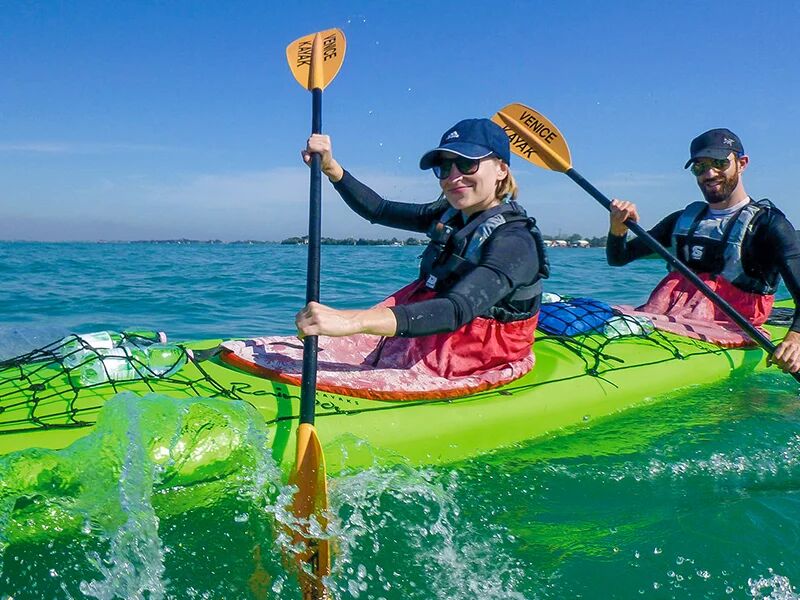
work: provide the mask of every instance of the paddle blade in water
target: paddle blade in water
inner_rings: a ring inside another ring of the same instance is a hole
[[[343,62],[346,48],[345,36],[341,30],[334,28],[302,37],[289,44],[286,50],[287,60],[292,73],[297,81],[308,90],[323,89],[334,79]]]
[[[330,541],[313,537],[309,532],[305,524],[312,516],[323,528],[328,523],[325,514],[328,504],[324,455],[314,426],[303,422],[297,429],[297,454],[294,471],[289,481],[299,488],[295,495],[292,508],[295,516],[304,522],[294,534],[294,542],[306,548],[296,556],[301,587],[304,600],[318,600],[328,597],[321,578],[329,575],[331,567]],[[310,568],[311,574],[306,571]]]
[[[492,117],[493,121],[502,127],[509,137],[512,152],[526,160],[540,167],[555,171],[564,172],[571,168],[571,157],[566,141],[556,127],[545,117],[536,111],[524,105],[517,103],[505,107]]]

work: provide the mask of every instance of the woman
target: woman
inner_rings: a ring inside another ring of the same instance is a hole
[[[506,375],[515,378],[533,368],[532,346],[539,310],[542,280],[550,272],[536,224],[514,201],[518,191],[509,167],[510,153],[508,138],[500,126],[487,119],[466,119],[445,131],[439,146],[423,155],[419,168],[433,170],[442,192],[438,200],[423,205],[386,201],[347,172],[333,159],[330,138],[313,134],[301,156],[309,164],[312,152],[320,155],[322,170],[348,205],[358,214],[374,223],[427,234],[432,239],[423,254],[419,279],[376,306],[365,310],[339,310],[317,303],[310,303],[295,316],[299,336],[318,335],[338,337],[359,334],[383,337],[383,341],[373,337],[375,347],[366,358],[371,366],[398,369],[423,368],[434,375],[447,379],[506,369]]]

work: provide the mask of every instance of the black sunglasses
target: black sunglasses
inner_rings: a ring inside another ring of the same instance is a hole
[[[454,165],[462,175],[472,175],[478,171],[482,158],[475,159],[458,156],[454,158],[441,158],[438,163],[433,165],[432,169],[436,177],[441,180],[448,178]]]
[[[727,170],[731,163],[730,159],[723,159],[703,158],[705,159],[698,160],[692,163],[690,169],[693,175],[697,176],[710,169],[721,171]]]

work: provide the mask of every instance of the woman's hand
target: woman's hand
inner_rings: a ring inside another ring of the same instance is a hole
[[[630,219],[635,222],[639,222],[639,217],[636,205],[631,202],[618,199],[612,199],[610,209],[610,233],[616,236],[621,236],[627,234],[628,228],[625,224],[626,220]]]
[[[340,181],[344,175],[344,171],[337,161],[333,158],[331,141],[329,136],[321,134],[312,134],[308,140],[306,149],[301,152],[302,157],[305,163],[310,165],[311,161],[311,155],[315,153],[320,155],[321,169],[324,174],[334,183]]]
[[[338,310],[316,302],[309,302],[296,316],[295,320],[299,339],[309,335],[324,335],[337,337],[363,333],[386,336],[391,336],[395,334],[397,325],[396,319],[393,312],[387,308],[375,308],[364,310]]]

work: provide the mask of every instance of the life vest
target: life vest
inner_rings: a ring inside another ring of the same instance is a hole
[[[760,274],[745,269],[743,262],[743,248],[759,216],[770,210],[776,210],[773,204],[765,199],[757,202],[751,201],[729,218],[723,229],[716,228],[701,235],[696,231],[708,212],[708,203],[699,201],[687,206],[677,220],[672,233],[672,244],[671,249],[679,259],[696,272],[703,272],[722,277],[743,291],[765,295],[771,295],[776,292],[778,280],[777,273],[772,275]]]
[[[533,237],[539,258],[540,269],[531,283],[517,287],[512,293],[490,309],[484,316],[506,322],[530,318],[536,312],[530,310],[532,300],[541,294],[543,289],[542,280],[549,277],[550,269],[542,237],[535,220],[531,217],[515,202],[507,202],[488,209],[464,225],[460,210],[449,207],[429,229],[427,235],[431,240],[421,256],[420,276],[427,288],[438,292],[447,290],[467,272],[479,264],[483,246],[497,228],[508,223],[523,221]]]

